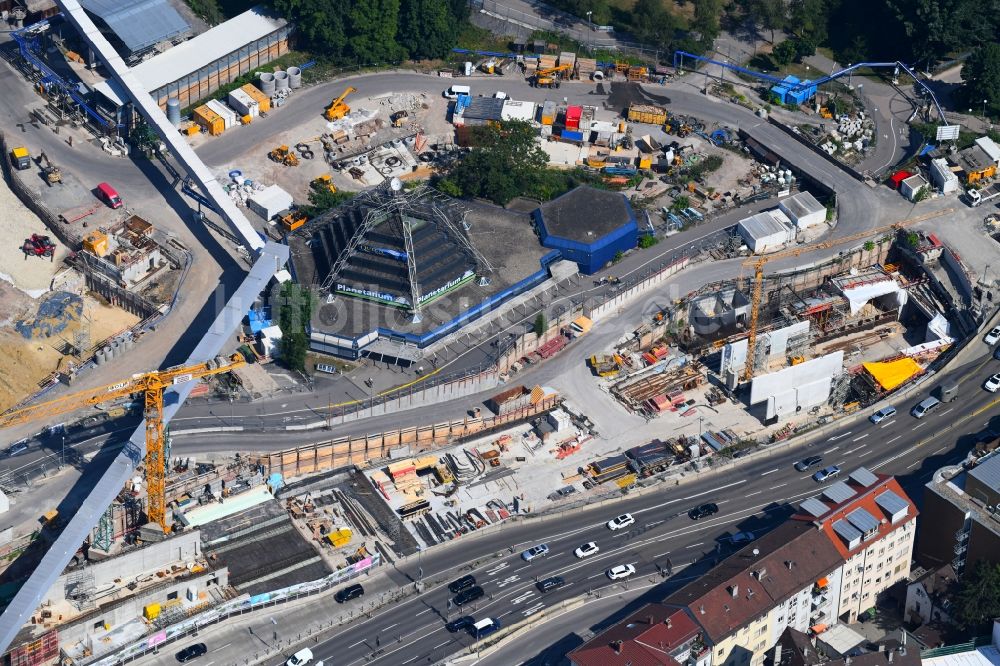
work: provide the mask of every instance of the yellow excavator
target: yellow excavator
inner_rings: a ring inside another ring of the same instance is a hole
[[[529,80],[530,85],[536,87],[559,88],[563,73],[572,70],[572,65],[565,64],[550,68],[538,70]]]
[[[298,166],[299,162],[298,157],[291,151],[287,145],[281,145],[271,150],[269,154],[270,159],[280,164],[287,166]]]
[[[327,120],[334,121],[342,118],[350,112],[350,107],[343,101],[347,96],[357,91],[354,87],[348,86],[339,97],[333,100],[326,110],[324,115]]]

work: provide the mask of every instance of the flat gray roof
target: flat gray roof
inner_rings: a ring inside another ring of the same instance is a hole
[[[600,190],[584,185],[576,188],[539,207],[546,233],[551,236],[589,244],[595,242],[629,222],[633,217],[626,199],[622,193]]]
[[[766,239],[776,234],[788,234],[789,227],[784,224],[774,217],[771,211],[764,211],[751,216],[740,221],[739,225],[752,239],[757,240]]]
[[[801,191],[779,202],[789,213],[797,218],[803,217],[809,214],[820,212],[825,212],[825,208],[809,191]]]
[[[983,484],[1000,493],[1000,455],[995,455],[969,471],[968,474]]]
[[[80,4],[90,13],[100,18],[116,35],[130,52],[140,51],[190,31],[190,26],[166,0],[81,0]]]

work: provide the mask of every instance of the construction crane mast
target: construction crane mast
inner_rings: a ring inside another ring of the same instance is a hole
[[[769,261],[796,256],[875,236],[887,232],[907,227],[912,224],[952,213],[954,209],[949,208],[929,213],[840,238],[825,241],[800,248],[790,249],[767,255],[754,256],[743,263],[744,267],[754,266],[753,284],[751,292],[751,307],[747,341],[747,356],[744,366],[743,381],[753,380],[759,315],[763,289],[764,266]]]
[[[171,386],[231,371],[247,363],[241,354],[235,354],[229,357],[220,357],[203,363],[175,367],[164,370],[138,374],[118,383],[74,393],[49,401],[0,414],[0,429],[46,417],[54,417],[80,408],[99,404],[140,393],[144,395],[144,407],[146,447],[145,467],[148,499],[147,515],[150,521],[160,524],[166,533],[171,528],[166,519],[165,494],[166,465],[163,414],[163,395],[165,390]]]
[[[347,96],[357,91],[354,87],[348,86],[339,97],[333,100],[325,112],[326,119],[331,121],[341,119],[350,112],[350,107],[343,101]]]

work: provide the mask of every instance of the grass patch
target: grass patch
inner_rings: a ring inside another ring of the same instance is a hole
[[[199,100],[182,110],[182,116],[189,116],[194,109],[213,99],[224,100],[230,92],[248,83],[257,84],[259,72],[271,72],[277,69],[285,69],[290,66],[298,66],[313,59],[309,53],[297,51],[290,51],[265,65],[257,68],[227,84],[222,86],[208,96]],[[318,75],[314,70],[321,66],[317,66],[303,71],[303,84],[320,79],[314,78]]]

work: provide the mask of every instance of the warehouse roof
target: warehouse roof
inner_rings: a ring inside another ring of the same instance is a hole
[[[778,210],[772,210],[758,213],[740,221],[739,227],[755,240],[767,239],[776,234],[787,234],[790,227],[790,220]]]
[[[469,106],[464,110],[463,115],[466,119],[489,120],[501,121],[502,117],[502,113],[504,105],[504,100],[495,98],[485,98],[477,97],[471,99]]]
[[[635,220],[630,206],[623,194],[596,189],[588,186],[580,186],[543,205],[536,211],[544,226],[544,232],[549,235],[585,243],[595,242],[615,230]]]
[[[269,34],[286,24],[285,20],[270,13],[262,6],[257,6],[183,43],[136,66],[132,72],[147,91],[151,92],[188,75],[236,50],[240,47]]]
[[[801,191],[790,197],[783,199],[779,204],[788,214],[796,219],[800,219],[814,213],[821,212],[825,212],[825,208],[809,191]]]
[[[82,7],[89,13],[97,17],[107,25],[130,52],[140,51],[163,41],[171,39],[190,30],[189,25],[166,0],[79,0]]]

